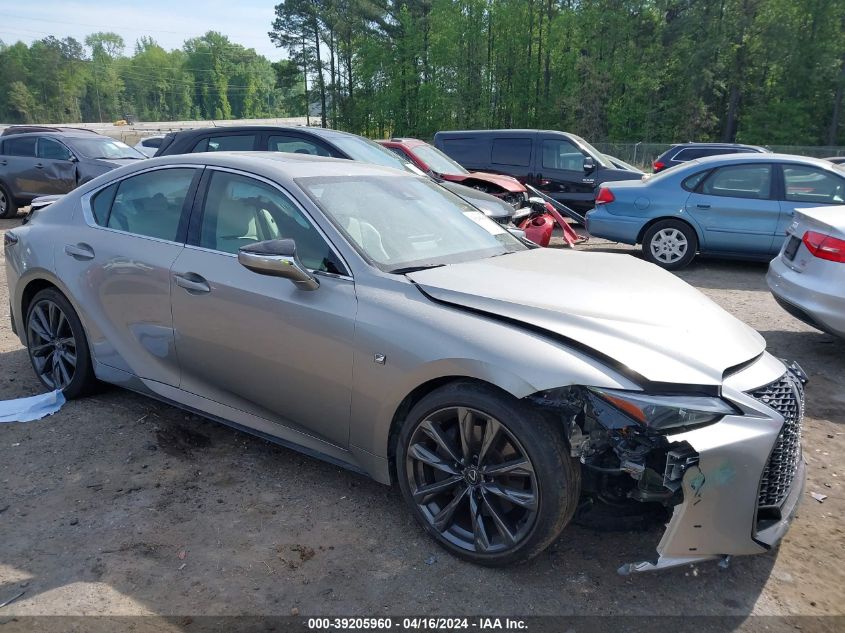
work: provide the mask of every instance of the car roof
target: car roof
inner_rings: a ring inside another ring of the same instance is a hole
[[[307,133],[324,138],[328,138],[341,136],[348,137],[357,137],[357,135],[332,129],[306,126],[268,126],[226,126],[195,128],[174,132],[173,134],[180,137],[193,136],[200,136],[208,134],[214,134],[248,132],[290,132]]]
[[[673,144],[669,149],[686,148],[736,148],[756,150],[760,152],[766,152],[770,151],[761,146],[736,143],[712,142],[686,142]]]
[[[832,163],[823,159],[789,154],[785,154],[766,152],[768,153],[756,153],[734,154],[717,155],[699,158],[685,163],[685,165],[692,164],[696,164],[707,165],[717,163],[781,162],[785,162],[802,163],[820,167],[830,170],[837,170],[837,167]]]

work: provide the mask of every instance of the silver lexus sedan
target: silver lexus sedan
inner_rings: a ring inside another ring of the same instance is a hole
[[[770,550],[785,533],[805,481],[800,441],[805,374],[766,353],[764,338],[672,274],[630,256],[528,248],[455,196],[421,177],[362,163],[292,154],[218,153],[156,158],[99,177],[31,216],[26,225],[5,233],[5,250],[13,326],[28,350],[34,370],[45,386],[78,398],[105,381],[148,395],[367,474],[383,484],[397,483],[412,513],[427,532],[450,552],[479,564],[502,565],[529,559],[547,547],[573,518],[610,516],[638,510],[664,516],[668,526],[651,560],[628,562],[620,571],[638,571]]]

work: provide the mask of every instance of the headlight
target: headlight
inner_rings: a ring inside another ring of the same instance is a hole
[[[651,395],[647,393],[595,388],[590,387],[587,392],[601,399],[598,403],[594,400],[594,409],[600,408],[601,402],[611,405],[623,418],[616,416],[603,416],[601,411],[595,411],[600,423],[610,425],[614,428],[630,426],[632,422],[659,432],[675,429],[690,428],[714,423],[726,415],[738,413],[727,401],[718,397],[683,395],[675,396]]]

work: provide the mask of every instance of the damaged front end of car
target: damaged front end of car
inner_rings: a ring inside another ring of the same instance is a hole
[[[680,390],[627,391],[571,385],[534,394],[527,398],[548,416],[562,424],[572,455],[582,464],[582,515],[589,516],[594,509],[605,508],[598,518],[612,520],[634,514],[667,523],[653,559],[627,563],[618,568],[620,575],[653,570],[719,558],[725,566],[731,556],[762,553],[774,546],[785,533],[803,489],[804,464],[800,449],[800,430],[803,413],[803,386],[807,378],[797,365],[786,367],[768,355],[755,366],[727,378],[721,388]]]

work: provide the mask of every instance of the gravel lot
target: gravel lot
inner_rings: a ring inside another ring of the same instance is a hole
[[[529,564],[506,570],[485,569],[457,561],[426,538],[402,503],[398,491],[330,465],[116,388],[67,405],[55,415],[33,423],[0,425],[0,603],[24,590],[24,595],[0,611],[0,617],[38,614],[289,615],[294,608],[302,615],[506,614],[511,615],[593,614],[606,615],[845,615],[843,557],[845,553],[845,467],[837,460],[845,455],[845,342],[807,327],[780,310],[765,287],[765,265],[699,260],[679,275],[765,335],[772,354],[798,360],[809,374],[804,444],[810,474],[799,516],[777,552],[734,560],[726,571],[711,563],[625,578],[614,570],[656,544],[661,532],[599,534],[571,525],[553,547]],[[23,347],[10,330],[5,275],[0,275],[0,399],[23,397],[41,392]],[[586,249],[639,252],[595,239]],[[0,233],[17,225],[17,221],[0,220]],[[810,497],[810,491],[828,495],[822,504]]]

